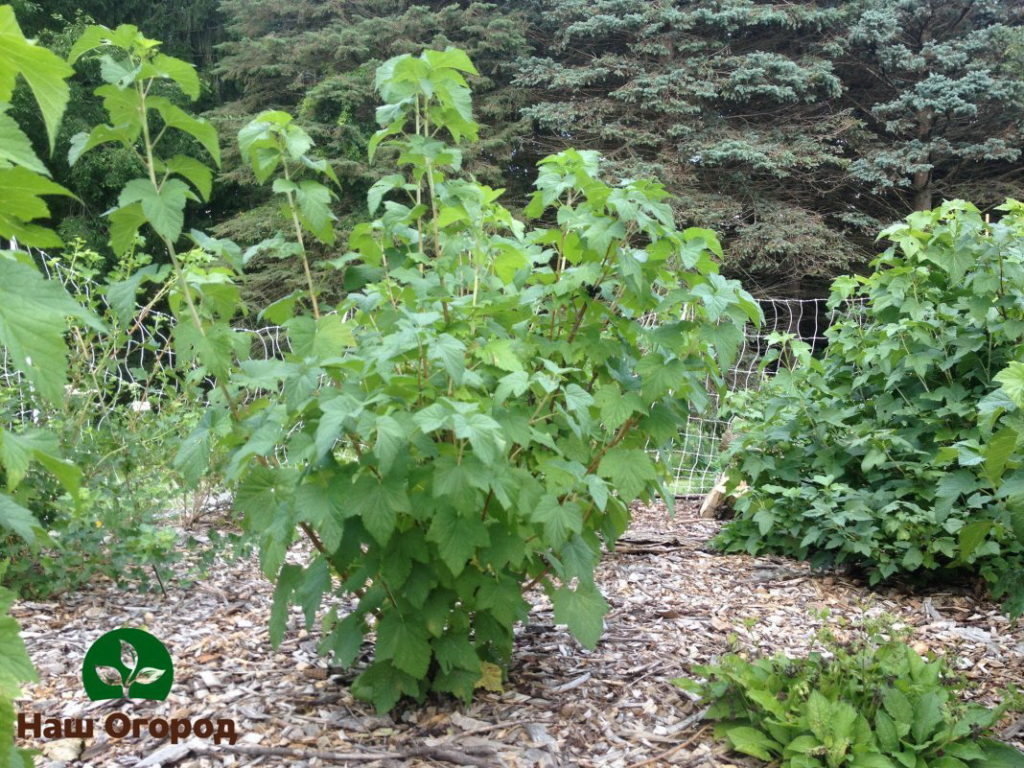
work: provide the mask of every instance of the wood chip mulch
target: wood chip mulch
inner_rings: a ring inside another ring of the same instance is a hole
[[[218,565],[207,580],[185,588],[166,574],[167,594],[126,592],[103,580],[52,602],[19,602],[13,608],[41,682],[28,686],[18,708],[45,717],[98,718],[94,738],[20,742],[43,751],[36,764],[49,767],[258,766],[541,766],[753,766],[758,762],[727,753],[700,718],[701,706],[669,681],[730,650],[804,655],[824,622],[840,633],[868,618],[887,614],[913,628],[915,649],[948,655],[975,686],[967,695],[988,705],[997,704],[1004,685],[1024,686],[1024,628],[966,589],[917,596],[892,590],[873,590],[840,575],[812,573],[806,565],[781,558],[715,554],[706,544],[721,523],[696,518],[695,505],[684,505],[673,519],[658,505],[636,509],[633,525],[615,553],[604,556],[597,579],[612,607],[602,640],[593,653],[581,649],[564,627],[554,625],[550,603],[537,593],[528,624],[517,629],[516,651],[505,693],[482,693],[470,707],[442,697],[404,706],[384,718],[351,697],[347,685],[353,673],[334,674],[316,653],[317,631],[306,633],[300,609],[293,609],[289,633],[277,652],[270,647],[267,628],[272,589],[253,558]],[[175,662],[175,683],[167,701],[89,702],[79,678],[85,651],[102,633],[121,626],[143,627],[165,642]],[[112,711],[145,718],[234,718],[239,738],[234,745],[194,737],[175,744],[148,735],[108,738],[101,725]],[[1001,724],[1003,739],[1024,748],[1024,719],[1017,712]]]

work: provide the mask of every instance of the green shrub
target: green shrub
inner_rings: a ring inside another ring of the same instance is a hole
[[[588,647],[596,644],[608,606],[593,580],[598,557],[626,530],[629,502],[658,492],[667,473],[645,450],[672,442],[692,405],[706,402],[705,382],[735,359],[745,321],[759,317],[753,299],[717,273],[718,240],[707,229],[676,230],[663,187],[650,181],[606,182],[597,153],[569,151],[544,160],[527,214],[543,224],[530,230],[498,202],[501,192],[461,176],[461,144],[478,136],[466,78],[477,73],[463,51],[451,49],[395,58],[380,66],[376,83],[385,101],[370,148],[398,166],[368,192],[369,221],[353,227],[346,252],[328,262],[348,296],[328,307],[312,279],[311,246],[335,246],[331,165],[310,155],[312,140],[285,112],[264,112],[238,134],[241,154],[261,182],[271,182],[293,231],[242,253],[237,245],[192,232],[192,240],[221,261],[200,265],[185,263],[177,251],[186,200],[208,195],[210,170],[193,158],[164,158],[151,120],[190,134],[216,163],[220,155],[211,126],[188,116],[151,88],[172,81],[188,96],[199,91],[193,72],[168,62],[135,28],[88,28],[71,53],[122,62],[99,91],[117,128],[101,126],[75,139],[72,159],[109,140],[139,148],[149,175],[129,182],[111,219],[113,248],[120,253],[147,222],[164,242],[178,277],[169,302],[177,317],[173,340],[180,362],[216,379],[211,405],[176,457],[176,467],[193,480],[215,465],[236,489],[236,506],[260,544],[263,571],[277,582],[271,617],[271,640],[282,639],[289,601],[301,604],[311,625],[326,594],[355,595],[359,605],[346,616],[327,610],[322,648],[347,667],[358,657],[365,635],[375,632],[375,659],[354,682],[354,693],[388,710],[402,697],[447,691],[468,700],[478,686],[496,687],[513,645],[513,625],[528,614],[523,589],[541,586],[552,598],[556,617]],[[258,252],[295,260],[308,289],[263,308],[262,317],[286,327],[291,350],[281,359],[249,360],[250,338],[230,325],[241,306],[237,281],[244,262]],[[316,553],[305,567],[284,560],[299,535],[311,542]],[[641,321],[653,315],[662,322],[653,328]],[[210,453],[221,446],[225,462]]]
[[[820,635],[826,650],[812,653],[805,659],[792,659],[781,655],[751,661],[731,653],[718,663],[693,669],[703,680],[679,679],[676,684],[699,695],[710,705],[705,717],[716,721],[715,737],[726,739],[733,750],[767,761],[778,761],[781,768],[952,768],[1024,767],[1024,754],[989,737],[995,724],[1015,699],[1005,695],[1002,706],[992,709],[962,702],[956,695],[963,682],[953,677],[944,658],[924,659],[905,643],[906,635],[889,638],[869,630],[851,643],[840,643],[827,632]]]
[[[805,349],[794,350],[802,358],[793,371],[784,370],[757,392],[741,393],[729,402],[737,435],[726,456],[732,482],[746,481],[753,489],[736,502],[737,516],[716,539],[725,551],[774,552],[811,560],[818,567],[848,562],[866,569],[872,584],[894,575],[949,571],[980,574],[1013,615],[1024,611],[1024,544],[1020,538],[1024,473],[1017,431],[992,431],[991,418],[1014,406],[993,377],[1021,356],[1024,330],[1024,218],[1020,204],[1007,203],[1002,220],[988,225],[972,205],[952,201],[933,211],[916,213],[882,233],[895,243],[875,261],[870,276],[839,278],[832,287],[831,305],[853,301],[851,316],[828,330],[829,345],[822,361],[811,358]]]

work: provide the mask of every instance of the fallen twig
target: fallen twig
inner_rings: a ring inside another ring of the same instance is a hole
[[[341,752],[314,750],[305,750],[282,747],[232,746],[222,744],[216,749],[256,757],[282,757],[308,759],[313,758],[332,763],[359,762],[370,762],[382,760],[405,760],[418,757],[451,763],[457,765],[479,766],[485,768],[493,765],[494,750],[487,748],[467,748],[466,752],[444,747],[419,747],[398,751]],[[469,754],[470,750],[480,754]],[[213,749],[208,752],[213,755]]]

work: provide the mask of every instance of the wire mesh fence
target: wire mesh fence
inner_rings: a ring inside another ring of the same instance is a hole
[[[81,387],[102,388],[104,401],[147,410],[166,398],[180,395],[173,363],[174,355],[170,331],[173,318],[156,310],[144,311],[133,321],[125,342],[117,349],[72,342],[72,381],[68,398],[87,393]],[[793,334],[819,352],[827,343],[825,331],[845,310],[828,308],[825,299],[768,298],[759,300],[766,322],[759,328],[749,323],[735,363],[725,376],[727,390],[756,388],[773,373],[772,366],[761,366],[769,347],[769,336],[777,332]],[[718,417],[715,395],[707,412],[693,413],[664,460],[674,469],[670,491],[681,496],[703,494],[711,490],[721,470],[721,445],[729,423]],[[38,403],[24,377],[17,371],[5,348],[0,350],[0,401],[9,420],[25,423],[39,419]],[[286,331],[278,325],[250,329],[253,357],[265,359],[282,357],[288,346]],[[77,279],[57,260],[39,259],[49,277],[61,280],[73,293],[86,298],[96,295],[99,289],[95,284]]]
[[[826,330],[849,310],[845,307],[829,308],[825,299],[764,298],[759,301],[765,320],[760,328],[752,324],[747,325],[741,347],[735,363],[725,376],[727,391],[733,391],[757,388],[776,371],[777,362],[761,366],[770,347],[769,338],[773,333],[788,333],[809,344],[814,353],[820,353],[827,345]],[[721,459],[722,441],[729,427],[729,421],[717,417],[717,397],[711,396],[712,405],[706,413],[693,413],[666,458],[666,463],[674,469],[671,490],[678,496],[702,495],[711,490],[722,470]]]

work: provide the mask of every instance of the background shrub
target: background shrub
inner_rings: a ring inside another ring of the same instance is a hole
[[[730,401],[737,436],[727,455],[731,481],[745,480],[753,489],[737,501],[737,516],[716,539],[725,551],[774,552],[811,560],[817,567],[850,562],[866,569],[872,584],[893,575],[956,570],[981,575],[1013,614],[1024,612],[1024,545],[1018,535],[1024,491],[1019,434],[1011,429],[992,431],[992,420],[1013,404],[994,377],[1020,356],[1024,327],[1024,216],[1018,203],[1007,203],[1002,220],[989,224],[971,204],[951,201],[934,210],[916,213],[881,233],[894,244],[873,263],[875,272],[866,277],[842,277],[833,284],[830,302],[850,304],[850,316],[828,330],[829,345],[821,361],[810,358],[806,349],[793,350],[803,358],[793,371],[783,371],[758,391],[738,394]]]

